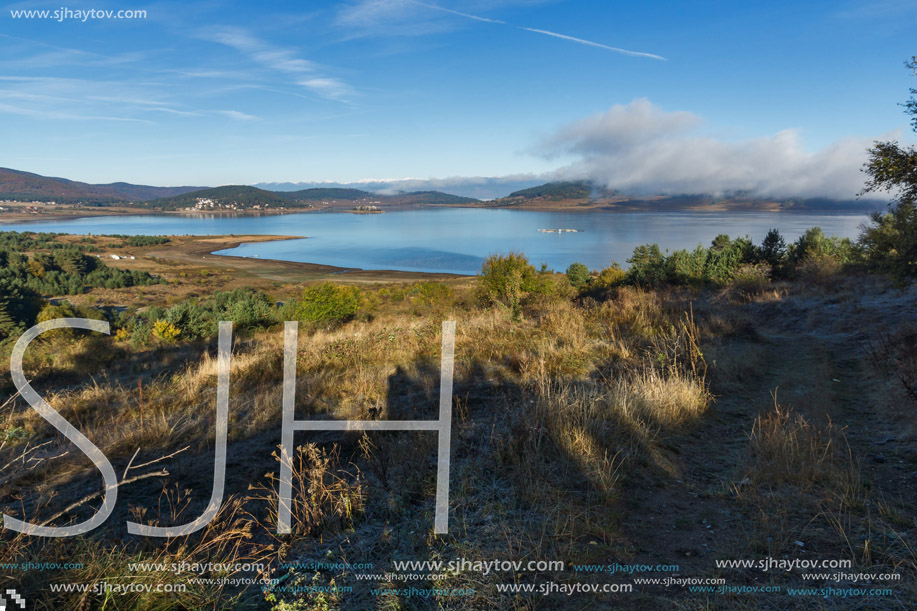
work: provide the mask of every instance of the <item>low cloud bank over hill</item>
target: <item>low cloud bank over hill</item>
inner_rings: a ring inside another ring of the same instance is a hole
[[[771,136],[742,140],[726,140],[702,133],[703,118],[685,111],[669,112],[643,98],[624,105],[615,105],[605,112],[572,123],[558,130],[536,147],[535,152],[549,158],[574,158],[553,178],[567,180],[588,180],[623,192],[673,194],[725,194],[738,192],[761,197],[821,197],[852,200],[863,187],[864,177],[861,169],[872,138],[841,139],[815,152],[807,151],[799,132],[794,129],[783,130]]]

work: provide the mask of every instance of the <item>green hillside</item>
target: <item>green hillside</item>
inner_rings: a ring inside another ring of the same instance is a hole
[[[230,185],[196,191],[178,196],[162,198],[146,202],[142,205],[146,207],[167,210],[174,210],[187,208],[210,209],[218,210],[223,209],[269,209],[299,207],[304,205],[295,201],[272,192],[245,185]]]
[[[589,199],[595,188],[590,182],[553,182],[534,187],[513,192],[507,198],[516,198],[533,199],[540,198],[563,199]]]
[[[436,191],[419,191],[400,194],[386,197],[387,201],[400,204],[416,204],[439,205],[462,204],[479,202],[479,200],[473,198],[454,195]]]
[[[415,205],[419,204],[436,205],[443,205],[473,203],[479,201],[473,198],[459,196],[436,191],[426,191],[408,192],[391,195],[383,195],[357,189],[347,188],[311,188],[298,191],[288,192],[272,192],[276,195],[296,201],[303,202],[332,201],[357,201],[365,199],[370,199],[385,205]]]

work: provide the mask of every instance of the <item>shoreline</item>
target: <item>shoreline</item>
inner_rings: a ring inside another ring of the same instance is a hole
[[[316,212],[324,210],[320,208],[288,209],[274,211],[268,210],[227,210],[199,211],[195,212],[185,211],[144,210],[135,208],[114,208],[110,209],[100,208],[105,212],[85,211],[72,214],[58,213],[42,214],[20,213],[0,213],[0,224],[27,224],[77,220],[87,218],[112,217],[147,216],[186,216],[190,218],[210,216],[272,216]]]
[[[225,254],[213,254],[219,251],[231,250],[244,244],[275,241],[309,239],[305,236],[262,235],[229,235],[213,236],[169,236],[173,241],[166,245],[153,246],[142,255],[174,262],[221,267],[271,280],[290,281],[304,281],[333,278],[347,282],[362,283],[422,281],[436,279],[458,279],[472,277],[458,274],[393,270],[369,270],[314,263],[247,257]]]
[[[461,204],[445,204],[434,206],[426,206],[422,208],[467,208],[485,210],[514,210],[530,212],[548,212],[581,213],[599,212],[612,214],[625,213],[664,214],[775,214],[810,215],[826,215],[839,216],[866,215],[882,208],[865,206],[854,209],[782,208],[775,206],[743,206],[739,207],[718,204],[702,206],[681,206],[659,207],[648,205],[639,206],[603,203],[597,204],[566,205],[490,205],[485,204],[481,205]]]
[[[484,202],[480,204],[447,204],[403,206],[399,205],[387,206],[377,211],[359,211],[331,206],[280,210],[245,210],[179,211],[145,210],[134,208],[121,208],[82,210],[73,214],[60,213],[38,214],[19,212],[0,213],[0,225],[26,225],[105,217],[152,216],[184,216],[189,218],[278,216],[292,214],[346,213],[355,214],[375,214],[419,210],[442,209],[512,210],[527,212],[555,212],[574,213],[585,212],[663,214],[777,214],[846,216],[867,215],[881,209],[874,206],[864,206],[853,209],[782,208],[778,206],[733,206],[722,204],[683,206],[630,205],[616,202],[588,203],[569,205],[534,204],[530,205],[491,205]]]

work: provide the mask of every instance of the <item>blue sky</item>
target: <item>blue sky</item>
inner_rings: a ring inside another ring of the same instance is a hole
[[[212,0],[196,3],[23,2],[6,5],[0,13],[0,124],[4,142],[0,165],[92,182],[126,181],[162,185],[531,175],[535,178],[589,178],[631,190],[712,191],[746,188],[764,193],[841,194],[855,189],[864,146],[879,137],[907,137],[907,119],[898,105],[916,83],[902,63],[916,53],[917,2],[892,0],[835,2],[702,3],[490,0],[303,2],[276,2],[264,5]],[[11,10],[145,9],[146,19],[14,19]]]

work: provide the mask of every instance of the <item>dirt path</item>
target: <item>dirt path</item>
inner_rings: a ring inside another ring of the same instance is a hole
[[[902,423],[899,408],[867,360],[868,349],[881,331],[917,319],[917,300],[914,293],[885,292],[877,296],[795,298],[744,307],[758,335],[756,339],[727,340],[719,352],[732,367],[725,372],[712,365],[710,382],[717,400],[693,429],[666,439],[667,463],[651,484],[642,488],[630,502],[621,528],[638,564],[679,564],[682,576],[727,576],[730,584],[757,582],[768,577],[753,571],[723,573],[715,569],[715,559],[775,557],[843,558],[859,542],[842,542],[823,517],[816,519],[799,507],[788,507],[785,515],[764,517],[764,521],[780,518],[791,545],[763,536],[753,507],[739,500],[750,451],[749,436],[757,415],[774,409],[774,392],[781,407],[792,409],[814,424],[843,430],[871,498],[888,504],[900,512],[900,526],[914,528],[917,502],[917,442],[913,433],[914,418]]]

